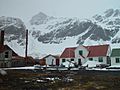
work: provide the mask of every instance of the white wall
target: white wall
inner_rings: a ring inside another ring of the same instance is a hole
[[[89,58],[93,58],[93,61],[95,61],[99,62],[99,58],[100,57],[90,57],[85,59],[88,61],[90,61]],[[100,62],[101,64],[107,64],[107,57],[103,57],[103,62]]]
[[[62,63],[62,59],[65,59],[65,61],[69,61],[67,60],[71,61],[71,59],[73,59],[75,60],[71,62],[78,64],[78,59],[81,59],[81,63],[84,64],[86,61],[86,59],[80,58],[60,58],[60,66],[63,62]]]
[[[120,63],[116,63],[116,58],[120,58],[120,57],[111,57],[111,65],[118,65],[119,64],[120,66]]]
[[[110,46],[108,47],[107,56],[110,56],[112,51]]]
[[[81,59],[81,64],[84,64],[86,62],[86,58],[80,57],[76,57],[75,60],[77,63],[78,65],[78,60]]]
[[[86,48],[81,45],[79,45],[75,50],[75,58],[78,65],[78,59],[81,59],[81,63],[84,64],[86,61],[86,57],[87,57],[89,52]],[[83,52],[83,56],[84,56],[83,58],[80,54],[79,56],[79,51],[82,50]]]
[[[65,59],[65,61],[69,61],[67,60],[71,61],[71,59],[74,59],[74,63],[75,61],[76,63],[75,58],[60,58],[60,65],[63,63],[62,60]],[[73,61],[72,60],[72,62],[73,62]]]
[[[83,52],[83,56],[86,57],[87,57],[89,52],[86,48],[81,45],[79,45],[75,50],[75,57],[78,58],[82,55],[79,55],[79,51],[82,50]]]
[[[52,56],[49,56],[45,58],[47,66],[48,65],[52,65],[52,61],[54,66],[55,64],[56,66],[56,58]]]

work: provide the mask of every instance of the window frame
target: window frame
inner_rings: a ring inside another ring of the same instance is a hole
[[[89,61],[93,61],[93,58],[89,58]]]
[[[99,62],[103,62],[103,57],[99,57],[98,60]]]
[[[62,59],[62,62],[65,62],[65,59]]]
[[[83,50],[79,50],[79,55],[83,55]]]
[[[73,57],[71,60],[72,61],[74,61]]]
[[[120,63],[120,58],[115,58],[116,63]]]
[[[5,52],[5,58],[9,58],[9,52]]]

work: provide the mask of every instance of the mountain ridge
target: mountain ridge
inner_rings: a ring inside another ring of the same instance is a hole
[[[4,18],[1,17],[3,20],[0,19],[0,28],[6,25],[6,27],[10,29],[3,28],[7,31],[13,31],[10,33],[6,35],[11,37],[9,37],[4,38],[6,39],[6,43],[10,46],[16,51],[22,55],[24,55],[25,43],[25,31],[26,27],[28,28],[29,32],[29,48],[28,46],[29,55],[31,55],[35,57],[39,57],[44,55],[47,54],[60,54],[65,47],[74,46],[81,44],[86,45],[100,44],[104,44],[119,43],[120,41],[120,35],[119,37],[120,29],[120,9],[109,9],[107,10],[101,14],[97,14],[92,17],[93,18],[87,19],[72,18],[60,17],[55,17],[49,16],[41,12],[32,17],[30,21],[28,26],[25,26],[23,22],[22,21],[20,22],[19,19],[16,19],[16,22],[19,22],[21,24],[16,27],[16,23],[11,22],[9,20],[7,21],[4,16]],[[5,20],[10,23],[8,25],[2,23],[6,21]],[[17,48],[20,48],[19,52],[13,44],[17,45]],[[14,17],[13,20],[15,19]],[[18,29],[21,28],[20,30]]]

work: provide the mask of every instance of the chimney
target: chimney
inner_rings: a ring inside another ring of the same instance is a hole
[[[28,49],[28,30],[26,30],[26,44],[25,55],[26,63],[27,65],[28,55],[27,57]]]
[[[1,30],[0,35],[0,46],[3,46],[4,44],[4,32],[5,31]]]

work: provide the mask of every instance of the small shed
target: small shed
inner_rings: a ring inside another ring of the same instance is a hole
[[[59,66],[59,56],[57,55],[52,55],[50,54],[41,59],[42,64],[45,63],[43,64],[55,66]]]

